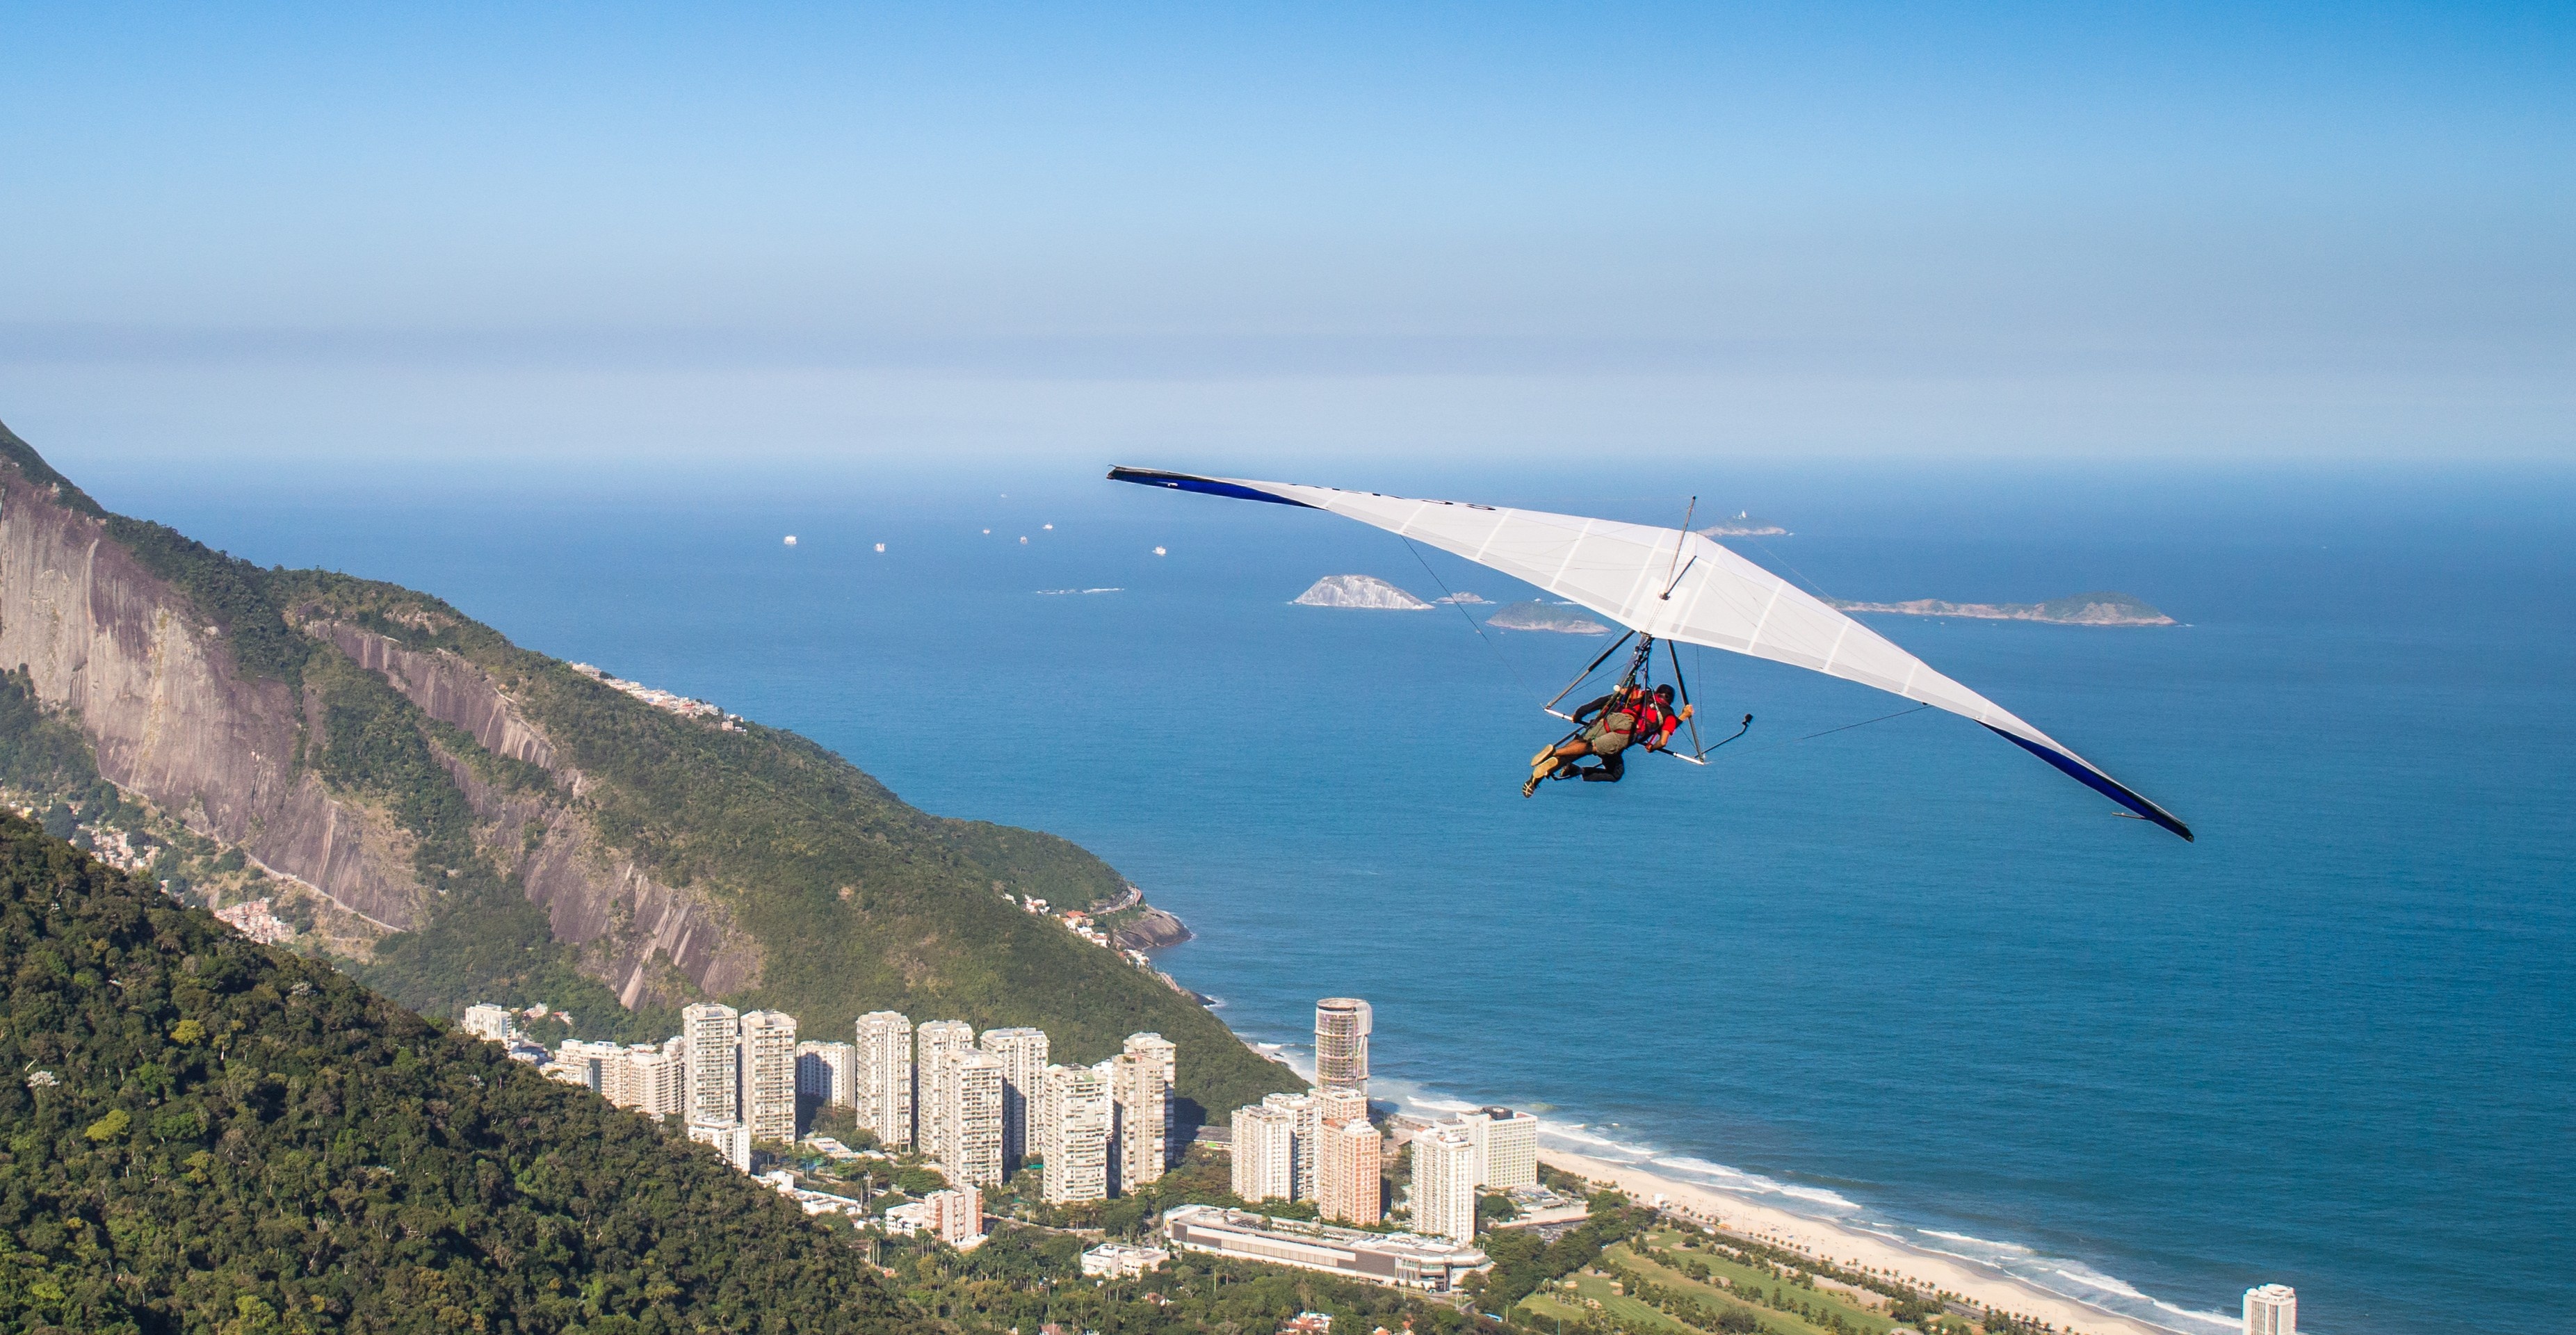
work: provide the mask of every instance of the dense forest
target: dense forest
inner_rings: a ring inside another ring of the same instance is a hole
[[[933,1326],[886,1289],[855,1247],[697,1146],[425,1021],[323,964],[255,944],[13,816],[0,815],[0,1060],[13,1075],[0,1089],[0,1329],[74,1332],[480,1331],[485,1332],[887,1332]]]
[[[1124,961],[1015,906],[1008,894],[1079,906],[1117,896],[1125,881],[1100,859],[1056,836],[919,812],[838,755],[798,735],[748,722],[729,729],[659,710],[526,649],[428,594],[327,572],[259,568],[152,522],[110,514],[1,426],[0,457],[64,505],[105,522],[107,534],[216,628],[240,673],[300,686],[312,748],[297,753],[336,796],[384,813],[407,838],[429,922],[375,943],[366,960],[342,959],[363,980],[423,1013],[451,1015],[471,1000],[565,1010],[585,1037],[663,1038],[697,989],[673,968],[628,1009],[597,979],[598,962],[553,937],[546,913],[528,902],[511,864],[522,830],[479,820],[451,777],[449,761],[548,811],[570,810],[609,847],[660,882],[706,895],[760,950],[758,985],[722,1000],[794,1013],[808,1037],[848,1037],[856,1015],[873,1009],[1047,1030],[1060,1060],[1089,1062],[1113,1052],[1129,1032],[1158,1031],[1178,1044],[1182,1123],[1192,1126],[1301,1083],[1288,1069],[1249,1050],[1211,1012]],[[577,796],[544,769],[488,753],[314,633],[335,622],[463,661],[505,694],[583,780]],[[78,725],[47,717],[32,702],[0,725],[31,765],[85,765],[59,745]],[[162,830],[163,838],[198,853],[184,831]]]

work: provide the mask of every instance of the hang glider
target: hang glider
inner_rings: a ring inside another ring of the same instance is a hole
[[[1323,510],[1378,527],[1485,565],[1590,609],[1640,634],[1763,658],[1849,680],[1969,718],[2033,754],[2141,818],[2190,841],[2194,835],[2181,821],[2015,715],[1938,672],[1853,619],[1704,536],[1685,531],[1575,516],[1326,488],[1118,467],[1107,476],[1116,481]]]

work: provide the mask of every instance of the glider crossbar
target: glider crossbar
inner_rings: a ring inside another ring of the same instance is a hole
[[[1543,706],[1544,712],[1571,722],[1572,717],[1558,711],[1557,706],[1578,687],[1614,653],[1638,633],[1632,630],[1617,639],[1583,670],[1555,697]]]

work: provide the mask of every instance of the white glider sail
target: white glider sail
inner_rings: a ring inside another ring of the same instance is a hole
[[[1114,467],[1112,480],[1324,510],[1400,534],[1511,575],[1647,635],[1759,657],[1853,681],[1975,720],[2143,818],[2190,841],[2192,834],[2180,821],[2021,719],[1935,670],[1848,616],[1711,540],[1680,530],[1559,514],[1287,484]]]

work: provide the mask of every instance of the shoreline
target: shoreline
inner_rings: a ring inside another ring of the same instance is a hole
[[[2236,1324],[2222,1313],[2188,1314],[2195,1319],[2165,1322],[2120,1312],[2051,1289],[1983,1261],[1918,1245],[1872,1230],[1770,1204],[1749,1195],[1670,1176],[1658,1171],[1549,1144],[1550,1129],[1562,1135],[1565,1128],[1542,1119],[1538,1162],[1619,1190],[1642,1204],[1662,1195],[1665,1208],[1697,1221],[1839,1263],[1870,1267],[1928,1292],[1947,1292],[1965,1303],[2037,1319],[2068,1335],[2203,1335]],[[1402,1115],[1432,1119],[1476,1105],[1421,1088],[1410,1081],[1372,1082],[1371,1103]],[[1237,1033],[1238,1039],[1263,1056],[1279,1060],[1311,1084],[1315,1077],[1310,1053],[1299,1045],[1255,1040]],[[2127,1289],[2125,1295],[2185,1315],[2148,1295]]]
[[[1702,1222],[1839,1263],[1871,1267],[1929,1291],[1947,1291],[1974,1305],[2032,1317],[2077,1335],[2180,1335],[2175,1328],[2116,1313],[2064,1296],[1980,1263],[1907,1245],[1878,1234],[1765,1204],[1738,1194],[1666,1177],[1646,1169],[1543,1146],[1538,1153],[1539,1162],[1600,1184],[1615,1186],[1636,1201],[1650,1202],[1661,1195],[1664,1207]]]

